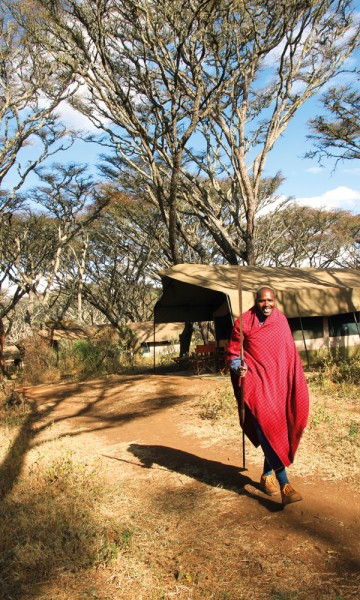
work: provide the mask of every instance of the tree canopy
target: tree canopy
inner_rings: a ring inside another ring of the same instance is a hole
[[[29,313],[35,314],[30,302],[58,302],[57,319],[72,305],[81,321],[86,306],[99,311],[112,323],[149,318],[160,268],[182,262],[285,265],[358,266],[359,220],[345,212],[300,208],[279,193],[284,174],[266,172],[267,157],[297,111],[335,77],[358,44],[359,29],[353,0],[224,0],[30,0],[5,0],[0,9],[0,226],[1,285],[11,282],[14,292],[11,298],[2,296],[0,317],[10,313],[22,298],[29,298]],[[323,97],[328,114],[311,122],[317,151],[347,158],[358,157],[358,132],[356,122],[359,99],[354,87],[329,88]],[[50,165],[49,158],[70,146],[78,133],[69,130],[56,113],[66,102],[86,116],[98,132],[85,137],[99,145],[99,180],[89,176],[84,165],[66,162]],[[31,172],[38,176],[38,186],[25,190],[24,185]]]
[[[360,158],[360,94],[354,82],[345,86],[337,87],[332,87],[322,96],[322,101],[325,112],[321,115],[310,121],[310,125],[312,132],[309,138],[314,143],[314,149],[306,154],[309,157],[318,157],[320,161],[324,158],[334,158],[337,160],[351,160]],[[356,80],[359,81],[359,72]]]
[[[123,0],[69,0],[55,3],[48,0],[39,0],[38,27],[32,30],[34,37],[43,50],[65,69],[71,69],[84,84],[85,93],[73,99],[74,105],[88,116],[103,134],[99,141],[115,156],[119,178],[126,189],[126,173],[129,168],[137,173],[136,181],[159,209],[168,232],[172,263],[179,263],[179,240],[182,234],[178,202],[184,197],[194,214],[201,216],[203,225],[231,262],[255,263],[255,218],[264,201],[262,185],[268,155],[298,109],[335,75],[356,46],[359,32],[354,17],[354,6],[352,0],[320,0],[308,2],[301,0],[282,0],[278,2],[229,0],[219,3],[213,1]],[[219,178],[231,182],[219,204],[227,203],[226,217],[217,212],[214,198],[223,194]],[[231,238],[234,228],[242,242],[235,248]],[[204,177],[211,186],[203,186]]]

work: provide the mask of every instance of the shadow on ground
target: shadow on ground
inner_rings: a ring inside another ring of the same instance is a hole
[[[141,465],[145,468],[152,468],[154,464],[158,465],[167,469],[173,471],[192,477],[198,481],[214,487],[220,487],[254,499],[271,512],[278,512],[283,510],[282,505],[265,496],[261,495],[246,488],[246,486],[250,486],[261,492],[260,484],[254,481],[246,474],[246,470],[241,469],[237,466],[225,464],[220,462],[203,458],[182,450],[159,445],[147,445],[131,444],[128,450],[137,458],[141,461]]]

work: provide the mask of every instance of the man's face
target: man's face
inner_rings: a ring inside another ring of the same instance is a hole
[[[264,288],[258,293],[256,299],[255,303],[257,310],[261,313],[267,318],[272,312],[275,305],[275,300],[274,293],[269,289]]]

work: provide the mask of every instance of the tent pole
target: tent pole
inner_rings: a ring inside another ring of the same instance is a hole
[[[353,311],[354,320],[356,324],[359,337],[360,339],[360,327],[358,319],[357,321],[356,313],[357,312]]]
[[[308,370],[310,370],[310,364],[308,351],[306,342],[305,337],[302,321],[302,319],[299,315],[299,318],[302,334],[303,341],[306,355],[308,367]]]
[[[153,370],[155,374],[156,368],[156,363],[155,346],[155,332],[156,328],[155,317],[155,308],[154,310],[153,329]]]
[[[226,293],[226,297],[227,305],[231,321],[232,327],[234,326],[234,320],[232,311],[230,301],[229,295],[227,294]]]
[[[240,352],[241,366],[244,362],[243,331],[242,312],[242,290],[241,271],[241,267],[239,264],[238,269],[238,286],[239,308],[239,321],[240,343]],[[242,446],[243,468],[244,469],[246,468],[245,447],[245,434],[244,430],[245,418],[244,388],[244,382],[245,378],[243,377],[241,382],[240,391],[240,424],[242,428]]]

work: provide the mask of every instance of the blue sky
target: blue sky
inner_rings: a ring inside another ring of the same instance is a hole
[[[311,141],[305,138],[309,133],[308,120],[321,112],[321,106],[319,98],[313,98],[300,109],[290,123],[284,135],[276,143],[273,150],[269,155],[266,167],[267,174],[273,174],[280,169],[286,179],[279,190],[285,195],[292,196],[302,203],[317,207],[324,206],[349,210],[353,212],[360,212],[360,161],[339,161],[334,171],[334,161],[324,159],[321,167],[316,159],[305,159],[304,154],[312,148]]]

